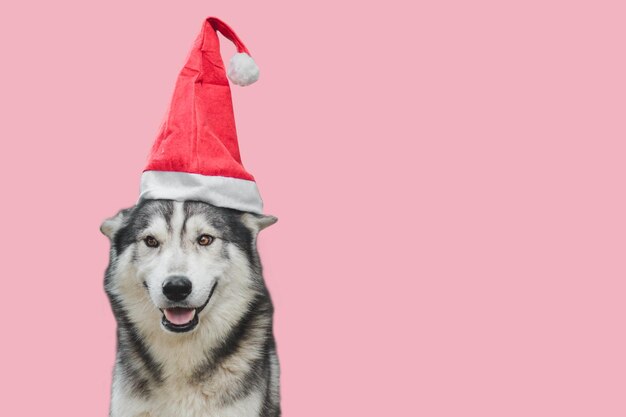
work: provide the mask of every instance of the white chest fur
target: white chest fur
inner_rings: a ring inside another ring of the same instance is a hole
[[[111,417],[250,417],[259,415],[263,401],[263,392],[259,390],[253,391],[246,397],[221,407],[212,395],[214,388],[203,384],[193,386],[185,382],[171,380],[153,392],[149,399],[144,400],[128,395],[116,380],[114,381],[111,413]]]

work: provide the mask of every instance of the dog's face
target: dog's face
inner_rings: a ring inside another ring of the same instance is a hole
[[[216,207],[200,202],[177,202],[166,200],[147,200],[130,209],[124,210],[104,222],[100,230],[112,240],[111,267],[115,272],[108,276],[107,291],[117,297],[124,297],[127,304],[138,305],[145,309],[148,300],[156,311],[160,311],[162,328],[167,331],[181,333],[192,331],[199,324],[199,315],[211,300],[218,285],[228,285],[237,280],[250,279],[250,274],[244,273],[258,263],[255,244],[258,232],[276,221],[275,217],[257,215]],[[242,286],[246,283],[234,283]]]

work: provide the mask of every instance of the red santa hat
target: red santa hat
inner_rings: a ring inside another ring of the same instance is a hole
[[[218,18],[210,17],[204,21],[201,32],[194,43],[186,64],[178,77],[170,107],[150,154],[148,163],[142,175],[140,200],[147,199],[191,200],[202,201],[218,206],[262,214],[262,201],[253,176],[247,172],[242,163],[239,150],[228,78],[235,84],[243,86],[251,84],[258,79],[259,71],[248,50],[232,29]],[[221,56],[217,31],[236,45],[237,52],[230,61],[227,77]]]

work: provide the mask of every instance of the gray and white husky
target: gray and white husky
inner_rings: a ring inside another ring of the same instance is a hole
[[[279,394],[279,368],[272,326],[273,308],[262,274],[262,269],[256,245],[258,232],[277,221],[275,217],[242,212],[193,201],[145,200],[105,221],[100,229],[111,241],[110,262],[105,275],[105,286],[117,323],[117,352],[112,384],[110,417],[275,417],[280,415]]]

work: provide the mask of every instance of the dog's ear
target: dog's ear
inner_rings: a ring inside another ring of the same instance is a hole
[[[244,213],[242,216],[242,221],[245,225],[256,233],[258,233],[262,230],[274,224],[278,221],[277,217],[269,215],[265,215],[250,213]]]
[[[106,220],[102,223],[100,227],[100,231],[112,241],[117,231],[121,228],[129,214],[133,208],[129,208],[121,210],[114,216]]]

